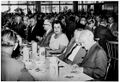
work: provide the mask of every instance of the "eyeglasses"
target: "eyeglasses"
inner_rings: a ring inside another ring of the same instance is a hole
[[[48,25],[50,24],[43,24],[43,26]]]

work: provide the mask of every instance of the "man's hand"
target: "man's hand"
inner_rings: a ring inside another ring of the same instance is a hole
[[[72,65],[72,73],[77,72],[83,73],[83,67],[79,67],[77,64],[73,64],[75,65]]]

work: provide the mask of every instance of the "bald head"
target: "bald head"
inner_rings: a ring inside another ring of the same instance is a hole
[[[92,32],[88,30],[84,30],[82,31],[81,32],[79,37],[79,41],[81,45],[87,49],[88,49],[92,46],[95,41],[94,40],[94,36]]]
[[[81,30],[81,34],[79,38],[80,39],[85,39],[90,40],[94,40],[94,36],[92,32],[88,30],[83,30],[82,32]]]

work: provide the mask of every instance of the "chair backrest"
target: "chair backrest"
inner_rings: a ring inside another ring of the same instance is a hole
[[[108,75],[110,75],[108,73],[111,68],[111,66],[113,70],[111,71],[117,70],[116,67],[116,62],[118,62],[118,42],[116,41],[107,41],[106,43],[108,54],[108,63],[106,73],[104,80],[106,80],[110,78]]]
[[[107,45],[108,54],[111,59],[118,60],[118,42],[114,41],[109,41],[105,44]]]
[[[109,59],[107,65],[106,74],[105,72],[104,80],[107,80],[108,76],[109,69],[111,64],[110,61],[111,63],[111,59]]]

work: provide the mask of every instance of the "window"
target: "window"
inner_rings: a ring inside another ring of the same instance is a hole
[[[83,1],[83,4],[87,4],[96,3],[96,1]]]
[[[81,11],[82,9],[82,5],[79,5],[78,7],[78,11]]]
[[[13,5],[11,6],[10,7],[10,12],[16,12],[14,10],[18,8],[18,5]]]
[[[60,5],[60,12],[62,12],[68,10],[72,10],[73,12],[73,5]]]
[[[19,4],[27,4],[27,1],[18,1]]]
[[[94,5],[91,5],[90,9],[94,9]]]
[[[8,6],[1,6],[1,12],[4,12],[8,10],[9,9]]]
[[[44,5],[46,6],[41,6],[41,12],[44,13],[51,13],[51,7],[48,5]]]
[[[18,4],[18,1],[10,1],[10,4]]]
[[[27,14],[27,6],[25,5],[18,5],[18,7],[22,9],[25,14]]]
[[[41,1],[41,4],[50,4],[51,1]]]
[[[83,5],[84,12],[85,11],[87,11],[87,5]]]
[[[52,5],[52,12],[57,12],[58,14],[59,10],[59,5]]]
[[[73,4],[73,1],[60,1],[60,4]]]
[[[35,11],[35,6],[28,6],[28,7],[31,11],[33,14]]]
[[[52,1],[52,4],[59,4],[59,1]]]
[[[1,1],[1,4],[8,4],[10,2],[8,1]]]
[[[82,1],[78,1],[78,4],[82,4]]]

